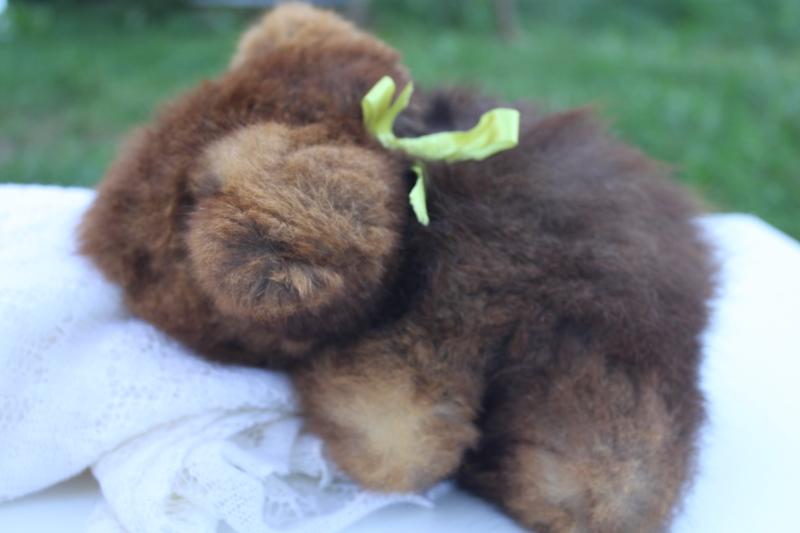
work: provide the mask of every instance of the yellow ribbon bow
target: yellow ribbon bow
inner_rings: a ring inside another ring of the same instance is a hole
[[[413,84],[409,83],[392,104],[392,99],[397,88],[391,77],[385,76],[374,86],[362,100],[362,110],[365,124],[368,130],[385,147],[393,149],[402,149],[412,156],[424,159],[450,162],[468,160],[482,160],[500,151],[512,148],[518,144],[519,113],[516,109],[498,108],[483,114],[475,127],[468,131],[442,132],[422,136],[415,138],[397,138],[392,131],[394,121],[399,113],[407,107],[413,90]],[[425,196],[424,174],[420,163],[412,167],[417,176],[417,181],[409,196],[412,207],[419,221],[424,225],[429,225]]]

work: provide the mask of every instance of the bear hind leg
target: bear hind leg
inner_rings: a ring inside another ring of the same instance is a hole
[[[530,393],[535,386],[520,384],[529,394],[509,392],[515,386],[504,385],[504,406],[492,406],[479,425],[485,435],[476,450],[468,453],[459,478],[467,488],[498,505],[524,526],[538,533],[657,533],[667,528],[693,468],[694,438],[702,413],[701,403],[690,399],[679,409],[669,409],[653,381],[632,383],[624,372],[611,372],[590,366],[574,375],[555,379],[551,376],[538,392]]]

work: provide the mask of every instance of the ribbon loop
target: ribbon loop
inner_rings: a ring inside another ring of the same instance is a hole
[[[518,144],[519,120],[519,112],[513,109],[499,108],[484,113],[476,126],[467,131],[441,132],[413,138],[397,138],[392,130],[395,119],[408,105],[413,89],[413,84],[409,83],[392,104],[396,86],[391,77],[385,76],[369,91],[362,101],[362,110],[365,125],[370,133],[386,148],[400,149],[417,158],[450,162],[468,160],[482,160],[500,151],[512,148]],[[419,221],[424,225],[429,224],[425,200],[424,177],[422,165],[418,163],[413,169],[417,174],[418,180],[410,195],[410,200]]]

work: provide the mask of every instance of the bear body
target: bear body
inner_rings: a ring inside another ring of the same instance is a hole
[[[666,528],[692,473],[696,436],[705,414],[698,379],[701,332],[706,322],[713,270],[707,249],[691,221],[698,211],[693,199],[662,177],[663,167],[607,135],[586,109],[546,115],[521,106],[519,145],[481,161],[425,162],[430,225],[420,225],[408,204],[414,158],[380,145],[364,128],[360,100],[386,74],[402,87],[410,80],[395,51],[335,16],[299,3],[277,7],[243,37],[228,72],[166,107],[155,124],[138,132],[108,173],[82,225],[82,250],[124,291],[131,310],[212,360],[288,370],[294,382],[310,429],[325,440],[329,453],[343,470],[366,487],[382,491],[420,490],[451,475],[534,531],[558,533],[656,532]],[[496,102],[455,89],[416,96],[394,125],[400,137],[471,128]]]

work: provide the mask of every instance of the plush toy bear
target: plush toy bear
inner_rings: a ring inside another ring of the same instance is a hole
[[[520,106],[518,145],[477,161],[420,160],[400,148],[388,148],[366,127],[361,101],[387,75],[402,89],[410,82],[396,51],[334,15],[299,3],[280,6],[244,35],[227,73],[165,107],[155,124],[139,131],[110,169],[82,226],[82,250],[124,291],[131,310],[212,360],[287,370],[294,381],[310,430],[324,438],[330,455],[355,481],[377,491],[417,491],[451,476],[536,532],[647,533],[665,529],[692,471],[696,435],[705,413],[698,385],[699,335],[706,322],[712,270],[708,252],[692,223],[696,202],[663,177],[665,168],[609,136],[586,109],[546,115]],[[438,132],[470,130],[496,102],[455,89],[414,96],[392,126],[397,138],[414,138]],[[421,223],[408,201],[418,179],[422,167],[429,224]]]

